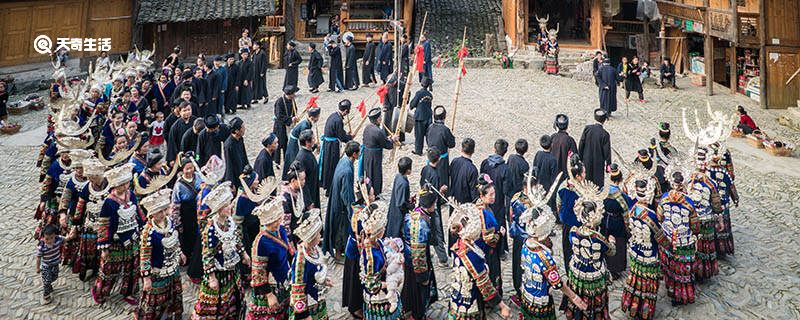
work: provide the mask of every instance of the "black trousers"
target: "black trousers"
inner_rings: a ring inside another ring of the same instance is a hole
[[[641,88],[637,91],[639,98],[639,100],[644,100],[643,90]],[[629,98],[632,91],[630,91],[626,89],[626,94],[625,96],[627,100]]]
[[[440,262],[445,263],[448,261],[448,252],[445,246],[444,240],[443,225],[441,215],[441,206],[437,204],[437,208],[436,210],[431,218],[431,245],[433,246],[437,256]]]
[[[660,83],[662,87],[665,87],[666,86],[665,81],[666,80],[675,88],[677,88],[676,83],[676,79],[674,75],[672,76],[665,76],[661,75],[660,78]]]
[[[562,228],[562,250],[564,257],[564,263],[565,269],[569,269],[569,262],[572,256],[572,249],[569,237],[569,234],[571,227],[563,223]]]
[[[424,145],[424,140],[431,122],[430,120],[425,120],[421,121],[415,120],[414,132],[415,134],[415,153],[422,154]]]
[[[512,278],[513,286],[518,297],[522,297],[521,284],[522,269],[521,266],[521,249],[525,241],[525,238],[513,238],[512,257]]]

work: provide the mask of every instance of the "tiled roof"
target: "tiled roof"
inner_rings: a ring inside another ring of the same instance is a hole
[[[228,19],[257,16],[265,16],[274,14],[275,10],[274,0],[141,0],[137,19],[137,23],[142,24],[148,23],[179,22],[210,20]]]
[[[434,50],[440,52],[448,50],[452,47],[461,45],[464,28],[467,25],[467,36],[468,46],[474,48],[482,48],[482,44],[485,39],[485,34],[497,34],[502,18],[502,5],[501,0],[418,0],[415,5],[415,42],[418,35],[426,11],[429,12],[425,29],[428,38],[432,40]]]

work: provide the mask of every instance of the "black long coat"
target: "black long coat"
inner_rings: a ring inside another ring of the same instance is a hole
[[[328,46],[328,53],[330,57],[329,80],[329,90],[333,91],[337,89],[336,84],[338,80],[340,86],[344,86],[343,66],[342,61],[342,55],[340,47],[336,46]]]
[[[593,182],[597,186],[602,187],[604,183],[605,167],[611,164],[611,143],[609,133],[605,130],[601,124],[592,124],[585,127],[582,134],[579,145],[579,151],[580,157],[584,164],[586,172],[586,179]]]
[[[356,89],[359,85],[359,79],[357,61],[356,50],[355,46],[351,44],[352,45],[346,46],[345,67],[345,81],[344,85],[345,89]]]
[[[322,70],[323,64],[324,62],[322,56],[318,51],[314,50],[311,54],[309,62],[309,72],[307,80],[310,88],[316,88],[320,86],[324,81]]]
[[[339,160],[341,143],[349,142],[353,138],[344,130],[344,122],[339,112],[334,112],[327,119],[324,127],[321,150],[321,170],[320,174],[321,186],[328,192],[330,192],[331,182],[333,178],[335,168]]]
[[[392,141],[388,139],[387,135],[384,129],[374,124],[370,123],[365,127],[363,135],[363,145],[364,147],[361,162],[359,168],[359,174],[369,179],[368,187],[371,187],[376,195],[381,194],[383,186],[383,173],[382,169],[383,149],[391,149],[395,146]]]
[[[449,185],[450,172],[449,174],[450,160],[449,149],[454,148],[455,146],[455,138],[450,129],[440,120],[435,120],[433,124],[428,129],[426,140],[429,147],[435,147],[442,153],[439,161],[436,167],[440,180],[443,185]]]
[[[228,66],[227,67],[227,86],[225,94],[225,98],[224,103],[225,109],[230,110],[235,110],[239,102],[238,85],[238,80],[240,72],[240,68],[238,64],[233,64]]]
[[[253,100],[260,100],[263,98],[268,97],[268,93],[266,79],[266,73],[268,64],[267,59],[267,54],[263,50],[260,50],[253,52],[252,57],[254,71],[253,86],[252,84],[253,94]]]
[[[240,105],[250,105],[253,98],[253,81],[255,73],[253,64],[252,60],[248,58],[248,59],[240,61],[240,71],[237,83],[239,87],[239,101],[238,101]],[[245,86],[245,81],[248,83]]]
[[[284,87],[291,85],[296,87],[298,82],[298,74],[299,66],[302,62],[302,58],[295,48],[290,50],[287,50],[284,56],[284,60],[286,71],[284,81]]]
[[[604,109],[610,115],[612,112],[617,110],[617,86],[618,74],[616,69],[609,63],[605,61],[598,71],[597,76],[599,95],[600,108]]]

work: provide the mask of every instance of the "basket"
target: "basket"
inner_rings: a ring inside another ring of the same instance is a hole
[[[29,103],[25,102],[27,103],[19,103],[9,104],[7,108],[8,113],[12,115],[19,115],[24,114],[31,110],[29,108]]]
[[[767,152],[774,156],[784,157],[788,157],[791,156],[794,150],[789,148],[783,147],[774,147],[771,145],[769,145],[765,147],[765,148]]]
[[[19,132],[21,128],[21,125],[17,124],[8,124],[8,125],[1,127],[0,128],[0,132],[4,133],[5,134],[14,134]]]
[[[762,149],[766,147],[763,144],[763,140],[760,138],[753,135],[747,135],[747,139],[746,139],[749,144],[756,148]]]

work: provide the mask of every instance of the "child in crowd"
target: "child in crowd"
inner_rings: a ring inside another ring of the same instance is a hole
[[[54,225],[47,225],[44,230],[44,235],[37,246],[36,257],[36,271],[42,275],[43,293],[42,304],[48,304],[52,301],[53,283],[57,280],[59,273],[59,267],[62,259],[61,252],[64,241],[64,237],[57,234],[59,229]]]
[[[164,137],[165,123],[164,116],[163,112],[157,112],[155,116],[155,120],[149,125],[150,129],[150,137],[149,144],[153,147],[160,149],[162,149],[162,145],[165,141]]]

